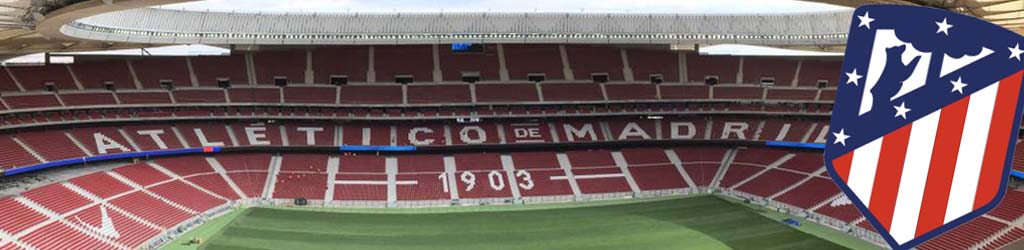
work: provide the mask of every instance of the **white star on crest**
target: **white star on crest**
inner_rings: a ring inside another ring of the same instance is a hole
[[[905,102],[902,102],[900,106],[893,106],[896,110],[896,115],[893,117],[901,117],[905,119],[907,119],[907,113],[912,110],[910,109],[905,107]]]
[[[941,33],[943,33],[947,35],[948,37],[949,33],[948,32],[951,27],[953,27],[953,25],[948,24],[946,18],[945,18],[941,21],[943,22],[935,22],[938,26],[938,30],[936,33],[936,34]]]
[[[967,86],[967,84],[962,82],[962,78],[960,77],[958,77],[958,79],[954,81],[950,81],[953,86],[953,90],[952,88],[951,92],[958,92],[961,94],[963,94],[963,88]]]
[[[875,20],[869,16],[869,12],[864,12],[866,13],[862,16],[857,16],[860,21],[858,27],[866,26],[869,30],[871,28],[869,24]]]
[[[850,136],[846,134],[845,133],[845,129],[842,129],[837,133],[834,132],[832,133],[836,138],[833,144],[841,144],[846,147],[846,139],[850,138]]]
[[[1024,54],[1024,50],[1021,50],[1019,47],[1019,43],[1014,46],[1015,47],[1009,48],[1011,54],[1009,58],[1012,59],[1016,59],[1019,61],[1021,61],[1021,54]]]
[[[862,75],[858,75],[857,70],[858,69],[854,69],[853,71],[849,73],[845,73],[848,78],[847,82],[845,83],[849,84],[851,83],[855,85],[855,86],[859,84],[856,82],[860,81],[858,80],[863,77]]]

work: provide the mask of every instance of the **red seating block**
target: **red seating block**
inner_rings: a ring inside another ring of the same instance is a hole
[[[67,68],[67,65],[55,65],[35,66],[26,66],[6,67],[22,85],[27,90],[43,90],[46,82],[53,82],[56,89],[78,89]],[[3,90],[6,91],[12,91],[17,89]]]
[[[336,47],[321,47],[315,48],[312,54],[313,68],[315,75],[314,83],[324,84],[328,83],[332,75],[347,76],[350,82],[365,82],[368,69],[368,46],[338,46]]]
[[[119,181],[105,172],[99,172],[71,179],[69,182],[77,186],[82,188],[90,193],[105,199],[113,196],[119,194],[131,191],[131,187]]]
[[[47,217],[11,198],[8,198],[0,200],[0,211],[4,211],[6,219],[0,221],[0,230],[10,233],[17,233],[39,223],[44,222],[47,218]]]
[[[180,223],[194,215],[178,209],[158,199],[141,192],[135,192],[115,199],[110,202],[110,203],[140,217],[163,227],[172,227]]]
[[[523,83],[524,84],[476,84],[477,101],[482,103],[489,102],[535,102],[539,101],[536,85]]]
[[[186,207],[200,213],[204,212],[215,207],[226,203],[226,201],[215,197],[180,181],[173,181],[148,188],[150,191],[175,203]]]
[[[24,193],[21,195],[35,202],[52,211],[62,214],[90,203],[91,201],[58,183],[54,183],[43,187],[34,189]]]
[[[61,93],[60,98],[66,106],[83,106],[106,105],[116,105],[117,103],[114,97],[113,93],[107,92],[89,93],[91,92],[85,92],[81,93]]]
[[[35,231],[22,237],[21,240],[26,243],[39,249],[82,249],[99,250],[110,249],[110,250],[119,249],[112,245],[105,243],[74,229],[59,221],[55,221],[50,223]],[[58,235],[61,237],[53,237]]]
[[[326,189],[327,178],[325,174],[320,174],[285,172],[278,174],[273,197],[281,199],[295,199],[299,198],[316,199],[323,199]]]
[[[232,85],[243,85],[248,83],[248,77],[246,73],[246,63],[243,55],[233,55],[229,56],[198,56],[190,58],[193,64],[193,69],[201,86],[210,86],[217,87],[217,78],[225,78],[229,80]]]
[[[170,179],[170,177],[157,170],[145,163],[141,163],[115,169],[113,171],[130,180],[135,183],[143,186],[147,186]]]

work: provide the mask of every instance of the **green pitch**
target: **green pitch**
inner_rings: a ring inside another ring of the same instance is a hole
[[[187,249],[419,249],[457,250],[462,249],[588,249],[879,249],[870,244],[808,222],[798,230],[778,222],[780,215],[713,196],[651,200],[510,206],[407,209],[252,208],[238,211],[211,222],[183,237],[187,239],[197,235],[208,240],[201,246],[189,246],[179,239],[163,248],[168,250]]]

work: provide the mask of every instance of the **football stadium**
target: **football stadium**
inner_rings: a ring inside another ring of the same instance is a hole
[[[699,249],[889,249],[886,239],[833,180],[823,159],[823,148],[844,140],[845,132],[829,126],[838,87],[872,77],[865,70],[842,68],[850,27],[881,25],[885,18],[854,12],[866,3],[923,6],[980,18],[1016,32],[1024,32],[1024,0],[1004,0],[622,1],[418,1],[100,0],[2,0],[0,8],[0,136],[0,250],[103,249]],[[1018,190],[1024,173],[1024,154],[1018,146],[1005,194],[994,210],[921,243],[915,249],[1024,249],[1024,190]],[[944,21],[937,28],[949,35],[959,31]]]

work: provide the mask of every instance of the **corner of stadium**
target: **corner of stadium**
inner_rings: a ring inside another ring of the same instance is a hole
[[[885,241],[834,183],[823,165],[822,150],[832,136],[829,121],[837,86],[843,83],[842,57],[853,8],[865,4],[902,4],[928,6],[976,16],[1016,31],[1023,25],[1024,0],[814,0],[839,10],[737,14],[733,13],[573,12],[488,12],[293,12],[204,10],[164,7],[192,0],[5,0],[0,5],[0,97],[0,250],[106,249],[887,249]],[[1024,249],[1024,190],[1018,190],[1024,169],[1017,159],[1003,203],[989,213],[919,245],[916,249]],[[759,46],[760,53],[708,51],[714,48]],[[187,53],[163,53],[165,46],[183,46]]]

